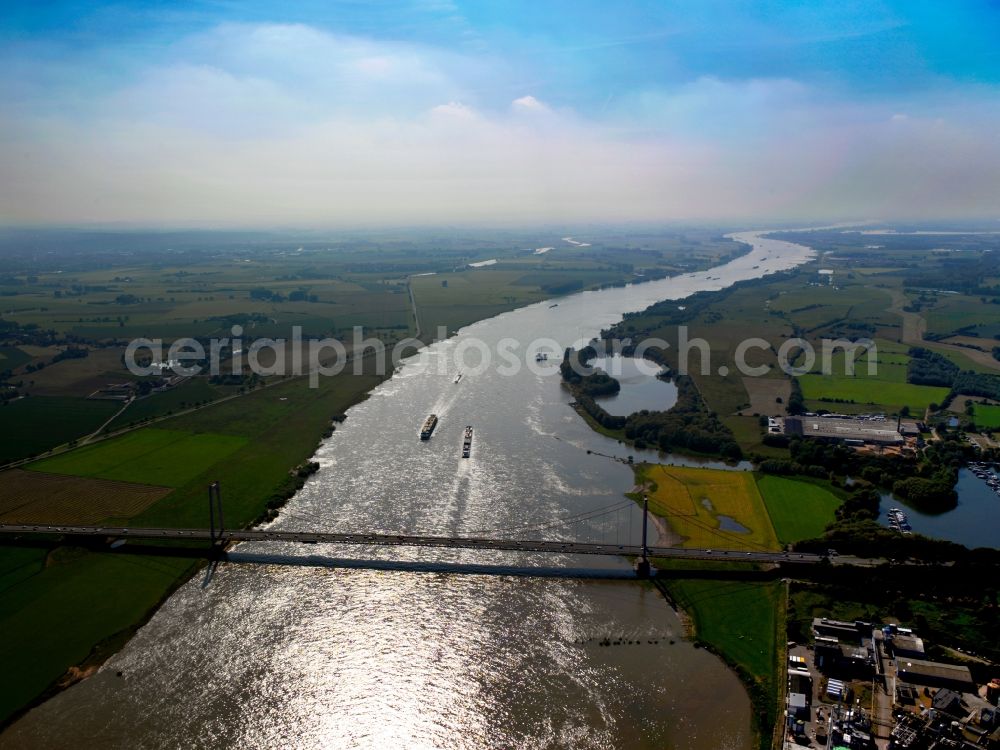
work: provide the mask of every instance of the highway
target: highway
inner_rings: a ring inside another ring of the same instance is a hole
[[[200,540],[207,542],[290,542],[306,544],[342,544],[372,546],[401,546],[453,548],[572,554],[641,556],[642,548],[638,545],[617,545],[537,540],[500,539],[477,537],[455,537],[370,533],[343,533],[263,530],[227,530],[213,534],[205,529],[151,528],[64,525],[0,524],[0,534],[9,534],[21,537],[57,535],[68,536],[105,537],[109,539]],[[793,562],[797,564],[816,564],[825,559],[820,555],[805,553],[652,547],[648,549],[650,556],[720,562],[738,560],[746,562],[769,563]]]

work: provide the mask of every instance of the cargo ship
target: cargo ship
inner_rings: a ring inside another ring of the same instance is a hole
[[[462,453],[462,458],[469,458],[471,453],[471,447],[473,432],[472,426],[466,426],[464,434]]]
[[[428,440],[436,427],[439,418],[434,414],[430,414],[423,424],[420,433],[420,440]]]

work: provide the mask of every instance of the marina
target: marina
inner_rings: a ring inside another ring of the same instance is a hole
[[[900,508],[891,508],[888,512],[888,521],[890,528],[903,534],[912,534],[912,529],[907,516]]]
[[[974,475],[985,483],[995,494],[1000,495],[1000,476],[994,466],[983,463],[970,463],[968,468]]]
[[[879,522],[885,526],[890,526],[890,512],[894,509],[903,510],[912,533],[955,542],[972,548],[981,547],[997,548],[996,525],[1000,520],[1000,506],[996,488],[988,484],[993,470],[974,463],[959,470],[957,483],[958,503],[954,508],[936,513],[914,507],[887,492],[881,495]],[[974,472],[974,468],[978,468],[983,477]]]

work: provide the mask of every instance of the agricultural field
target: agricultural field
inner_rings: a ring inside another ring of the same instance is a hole
[[[180,487],[239,449],[247,442],[246,437],[208,433],[195,434],[182,430],[145,428],[134,432],[31,464],[29,468],[35,471],[171,487]]]
[[[0,464],[39,455],[55,447],[90,434],[96,430],[121,408],[121,403],[115,402],[64,397],[33,396],[19,399],[0,406]]]
[[[743,411],[766,416],[786,415],[786,407],[791,390],[791,384],[789,378],[765,377],[756,378],[750,377],[743,377],[743,384],[749,398],[749,406]]]
[[[978,427],[990,430],[995,430],[1000,429],[1000,405],[991,405],[975,404],[973,407],[973,420]]]
[[[34,359],[32,355],[25,352],[22,348],[14,346],[0,346],[0,372],[5,371],[12,371]]]
[[[18,678],[0,680],[0,723],[65,675],[69,666],[109,657],[136,626],[170,591],[178,579],[191,569],[192,561],[185,559],[91,553],[72,547],[53,550],[0,547],[0,631],[4,636],[0,641],[0,656],[9,674]]]
[[[928,332],[939,336],[954,335],[973,332],[987,338],[1000,335],[1000,306],[987,304],[983,304],[981,297],[961,294],[944,294],[936,296],[934,305],[924,314]]]
[[[771,550],[781,549],[752,473],[746,472],[646,464],[636,468],[637,482],[649,486],[650,511],[666,520],[672,531],[683,538],[683,546],[705,548],[729,548]]]
[[[121,522],[138,514],[169,493],[172,489],[164,487],[13,469],[0,473],[0,523],[76,524],[95,525]]]
[[[145,420],[168,415],[202,403],[214,401],[224,395],[223,389],[212,385],[203,377],[190,379],[161,393],[155,393],[133,400],[107,427],[113,431]]]
[[[941,403],[950,391],[945,387],[914,385],[906,382],[909,358],[906,346],[880,339],[876,341],[875,374],[869,374],[869,354],[861,351],[855,360],[853,374],[847,374],[844,350],[836,350],[830,360],[831,367],[828,374],[821,374],[822,361],[819,355],[812,371],[797,378],[804,397],[812,408],[825,408],[832,411],[869,410],[874,407],[890,412],[897,412],[905,405],[915,414],[920,414],[932,403]]]
[[[890,296],[882,290],[875,290],[859,283],[845,282],[835,274],[836,286],[826,284],[806,286],[802,285],[797,288],[782,289],[770,300],[769,309],[796,323],[803,332],[808,334],[846,319],[869,322],[880,322],[891,302]]]
[[[411,281],[423,335],[436,337],[439,326],[443,326],[449,334],[465,325],[548,297],[537,284],[518,284],[525,275],[524,270],[507,270],[499,265],[450,273],[414,277]]]
[[[129,455],[141,466],[160,471],[162,459],[172,451],[176,463],[167,488],[145,487],[145,491],[171,490],[128,519],[131,524],[146,526],[206,527],[205,474],[221,481],[227,524],[243,526],[257,518],[267,503],[289,478],[289,470],[310,457],[332,414],[342,413],[382,380],[371,373],[322,379],[319,388],[311,389],[305,379],[293,380],[165,421],[166,430],[147,428],[61,456],[61,468],[86,474],[99,465],[110,473],[139,473],[119,463]],[[161,557],[90,554],[76,548],[62,548],[52,551],[0,547],[0,632],[4,632],[0,655],[9,670],[16,670],[20,679],[0,681],[0,722],[41,693],[74,665],[112,653],[142,619],[194,568],[191,560]],[[185,466],[188,461],[205,462],[196,456],[203,447],[214,452],[214,464],[205,468]],[[108,485],[120,483],[65,475],[67,481]],[[75,459],[77,453],[100,448],[93,463]],[[23,474],[52,477],[34,466]],[[139,480],[153,482],[155,471],[148,471]],[[190,440],[205,436],[207,444]],[[236,451],[218,451],[219,444]]]
[[[779,542],[788,544],[821,536],[826,526],[834,521],[836,510],[842,501],[830,491],[812,482],[771,475],[758,476],[757,483]]]
[[[91,348],[86,357],[69,359],[47,364],[45,368],[32,373],[22,373],[18,377],[26,383],[20,390],[33,395],[78,397],[84,398],[109,384],[126,382],[136,379],[122,364],[123,347]]]
[[[896,414],[906,405],[913,414],[922,414],[930,404],[942,402],[949,392],[948,388],[942,387],[914,385],[893,380],[891,374],[871,377],[857,371],[854,376],[806,374],[798,378],[803,395],[812,408],[825,408],[831,411],[849,411],[839,401],[862,407],[859,411],[869,411],[874,408]]]

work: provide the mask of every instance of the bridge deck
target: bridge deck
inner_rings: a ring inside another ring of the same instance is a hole
[[[477,537],[450,537],[400,534],[311,532],[248,529],[244,530],[228,530],[215,534],[205,529],[149,528],[99,526],[14,525],[0,523],[0,533],[24,536],[62,535],[130,539],[154,539],[195,540],[229,542],[289,542],[309,544],[338,544],[384,546],[408,546],[573,554],[640,556],[642,551],[640,545],[615,545],[561,541],[501,539]],[[815,554],[756,551],[649,547],[649,554],[656,557],[719,561],[738,561],[770,563],[791,562],[809,564],[819,563],[824,557]]]

